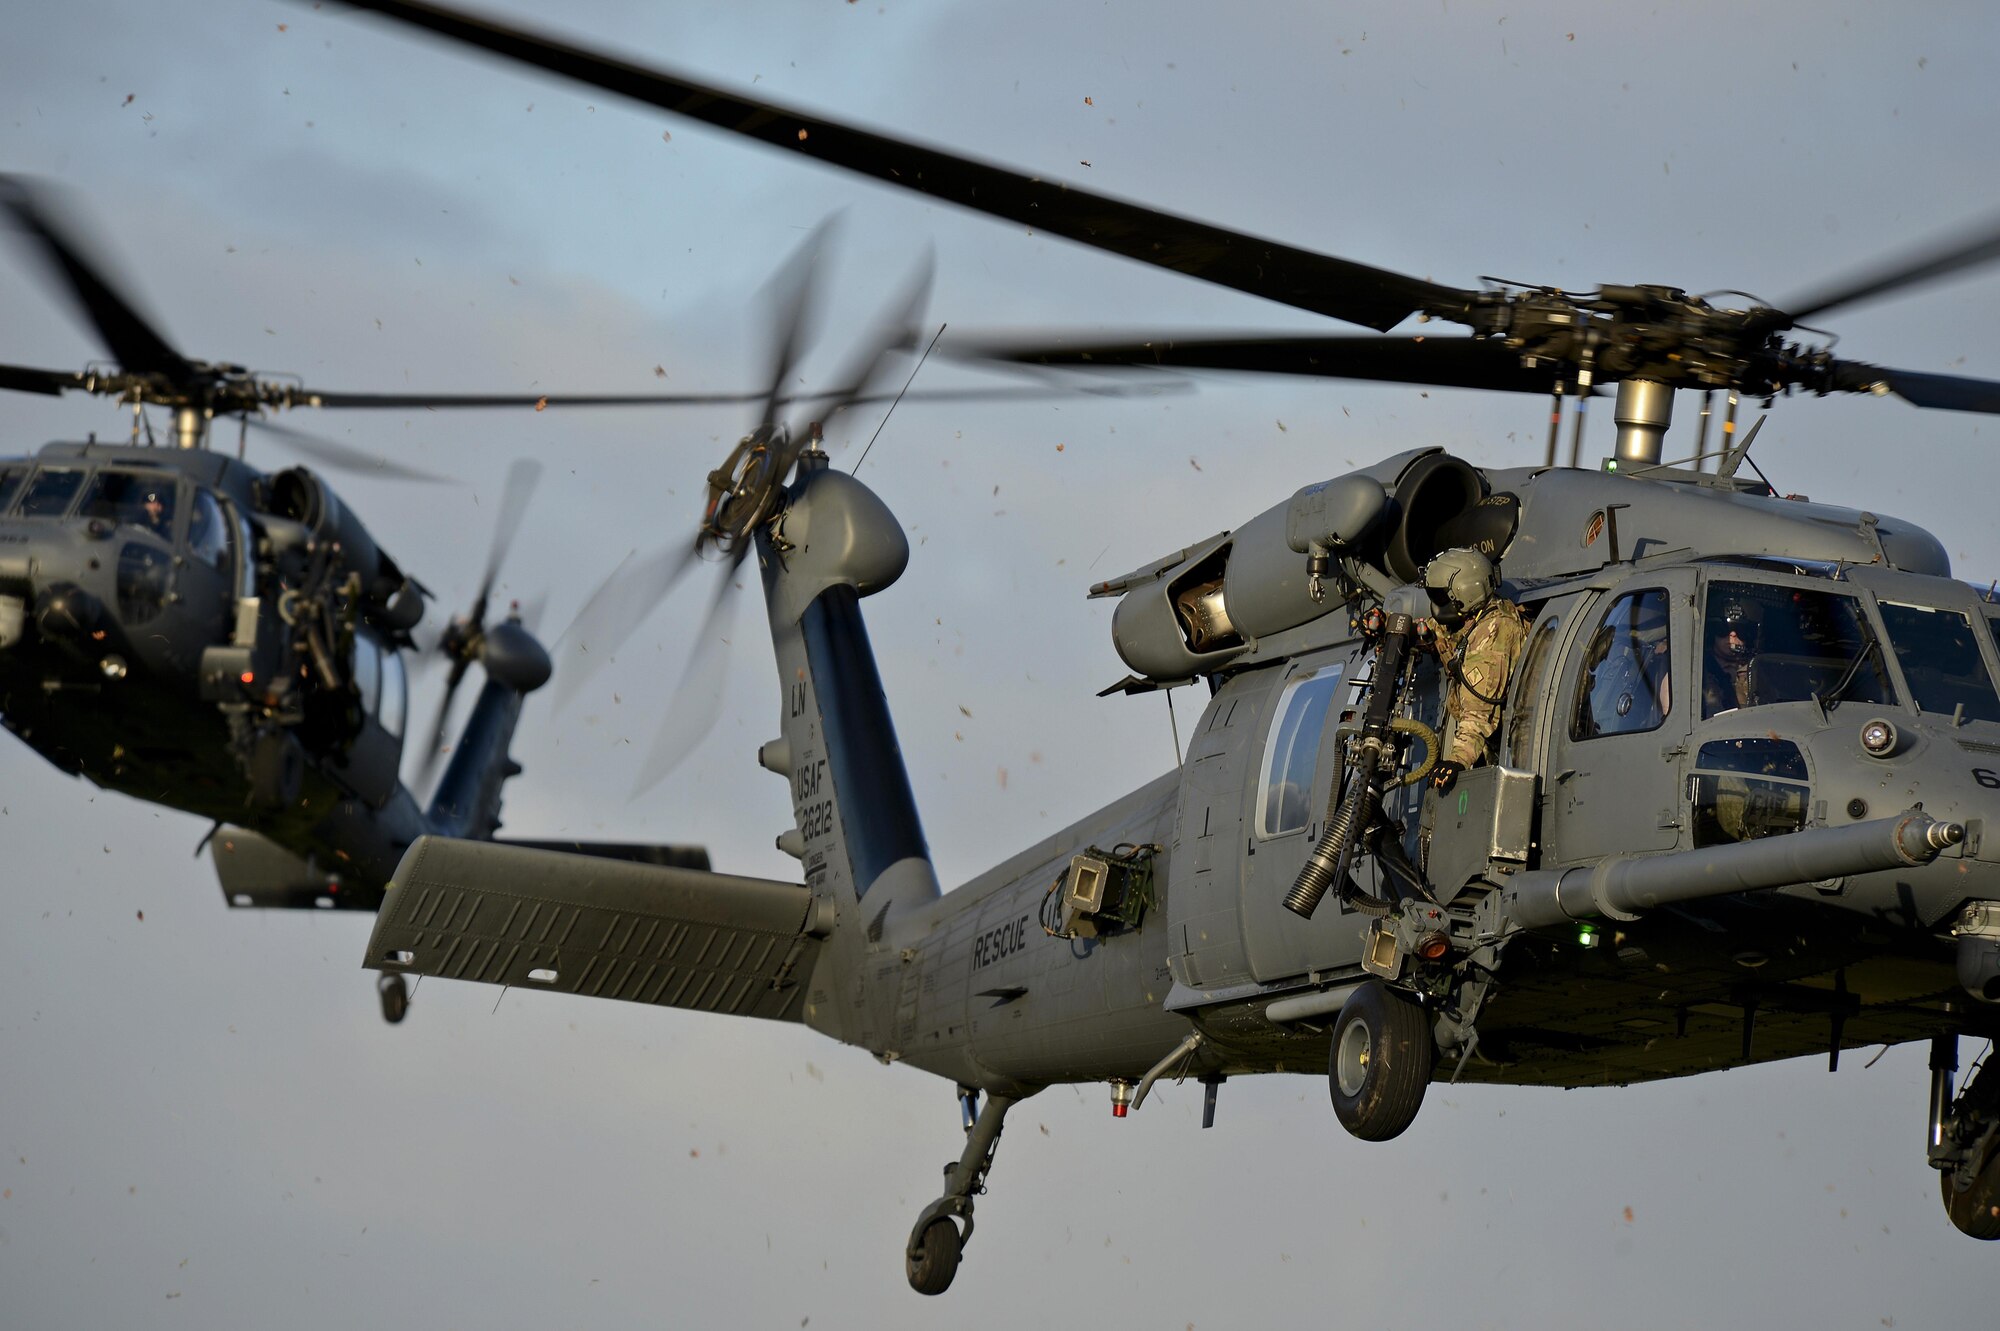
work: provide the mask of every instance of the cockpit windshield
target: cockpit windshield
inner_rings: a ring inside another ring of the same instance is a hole
[[[1894,702],[1884,663],[1855,597],[1810,588],[1721,581],[1710,583],[1707,596],[1702,673],[1704,719],[1739,708],[1835,696],[1846,700],[1888,704]]]
[[[28,468],[21,466],[0,468],[0,512],[4,512],[11,502],[27,472]]]
[[[1961,711],[1964,719],[2000,721],[2000,699],[1985,665],[1971,618],[1962,612],[1885,601],[1879,602],[1884,624],[1918,709],[1925,712],[1951,714]]]
[[[165,474],[106,469],[93,477],[78,511],[78,517],[104,519],[122,526],[136,527],[166,537],[170,537],[174,516],[175,487],[173,477]]]
[[[41,468],[27,485],[20,503],[19,516],[28,518],[59,517],[66,511],[81,484],[84,474],[82,470],[65,468]]]

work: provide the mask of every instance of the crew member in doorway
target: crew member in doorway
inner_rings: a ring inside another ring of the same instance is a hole
[[[1526,640],[1527,624],[1518,606],[1498,593],[1497,575],[1491,560],[1474,549],[1453,549],[1435,556],[1425,568],[1423,582],[1436,609],[1435,620],[1439,627],[1438,650],[1447,680],[1445,733],[1441,740],[1441,755],[1431,777],[1437,791],[1449,789],[1460,770],[1497,759],[1498,737],[1509,679]]]

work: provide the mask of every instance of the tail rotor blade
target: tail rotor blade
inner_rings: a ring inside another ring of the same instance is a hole
[[[738,602],[734,595],[737,573],[748,547],[743,546],[720,578],[693,640],[693,646],[680,683],[670,701],[633,792],[635,798],[653,788],[687,759],[713,728],[722,706],[728,680],[729,643],[724,636]]]
[[[470,617],[476,629],[484,625],[488,601],[499,569],[516,535],[527,505],[541,474],[541,464],[532,458],[520,458],[512,464],[504,488],[488,560]]]
[[[817,307],[820,255],[838,223],[838,212],[824,218],[802,244],[791,255],[764,290],[771,304],[771,318],[776,334],[770,357],[770,373],[759,429],[759,436],[768,439],[777,428],[781,393],[792,374],[803,347],[812,335]]]
[[[935,268],[935,254],[928,248],[909,281],[868,336],[859,342],[859,351],[842,375],[834,381],[838,387],[835,397],[820,410],[819,420],[823,426],[844,410],[869,397],[892,354],[911,347],[928,304]]]
[[[442,754],[452,701],[468,669],[470,657],[458,657],[453,659],[444,694],[428,739],[421,753],[418,770],[419,783],[427,781],[434,772]]]
[[[557,711],[564,707],[667,597],[698,560],[698,548],[691,540],[656,551],[636,561],[628,556],[597,589],[556,643],[554,654],[558,658],[554,702]]]

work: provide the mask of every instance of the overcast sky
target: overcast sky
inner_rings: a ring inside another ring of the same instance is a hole
[[[10,1327],[303,1326],[1225,1327],[1307,1321],[1363,1325],[1968,1327],[1990,1319],[1995,1254],[1949,1228],[1923,1155],[1925,1049],[1869,1051],[1623,1090],[1434,1089],[1415,1127],[1390,1145],[1350,1141],[1331,1116],[1321,1072],[1231,1081],[1208,1133],[1191,1084],[1114,1123],[1103,1087],[1055,1088],[1015,1111],[956,1286],[936,1302],[906,1289],[900,1250],[960,1141],[951,1086],[790,1027],[425,981],[402,1028],[383,1027],[361,959],[367,920],[229,913],[196,844],[202,824],[71,781],[13,742],[0,750],[0,1321]],[[1996,210],[1993,5],[1448,3],[572,3],[564,33],[812,109],[1247,231],[1453,284],[1651,282],[1784,298]],[[802,377],[819,383],[929,244],[938,254],[933,316],[957,328],[1344,328],[910,197],[335,11],[266,0],[71,3],[13,6],[0,56],[0,167],[63,181],[181,350],[351,390],[636,391],[748,387],[762,363],[757,288],[822,216],[846,210],[824,341]],[[1092,696],[1125,672],[1087,585],[1247,519],[1302,485],[1420,444],[1499,466],[1540,460],[1543,402],[1461,392],[1220,377],[1171,399],[900,408],[862,471],[912,532],[911,572],[867,611],[940,875],[953,884],[1166,769],[1175,757],[1162,701]],[[290,422],[459,478],[444,489],[338,481],[383,545],[454,610],[472,597],[507,462],[531,454],[549,464],[502,591],[546,598],[552,634],[626,552],[686,536],[703,476],[747,422],[736,412],[296,416]],[[637,801],[630,794],[704,597],[689,587],[562,713],[528,702],[506,812],[511,833],[706,842],[719,868],[783,878],[786,789],[753,761],[779,716],[759,611],[730,624],[732,677],[718,726],[690,763]],[[1755,450],[1778,487],[1922,521],[1969,579],[2000,575],[1992,421],[1858,398],[1779,403]],[[1916,370],[2000,376],[1991,274],[1837,314],[1843,355]],[[106,352],[9,250],[0,256],[0,362],[75,369]],[[109,404],[18,397],[0,404],[7,452],[126,427]],[[835,433],[837,465],[879,424],[868,417]],[[420,681],[416,727],[437,703],[437,674]]]

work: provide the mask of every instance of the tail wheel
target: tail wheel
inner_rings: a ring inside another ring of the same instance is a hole
[[[1330,1052],[1329,1079],[1332,1104],[1341,1123],[1353,1136],[1378,1142],[1396,1137],[1410,1125],[1421,1106],[1435,1061],[1429,1018],[1418,1004],[1372,979],[1361,985],[1342,1005]]]
[[[1985,1241],[2000,1241],[2000,1150],[1995,1150],[1988,1158],[1976,1176],[1971,1187],[1961,1192],[1956,1188],[1952,1170],[1941,1171],[1940,1180],[1943,1203],[1953,1225],[1968,1236]]]
[[[938,1217],[925,1226],[917,1250],[906,1254],[906,1273],[911,1287],[920,1294],[935,1295],[943,1293],[951,1284],[959,1264],[961,1255],[961,1238],[956,1223],[948,1217]]]
[[[399,1024],[407,1015],[409,1004],[409,992],[403,975],[392,973],[378,976],[377,986],[384,1020],[391,1024]]]

